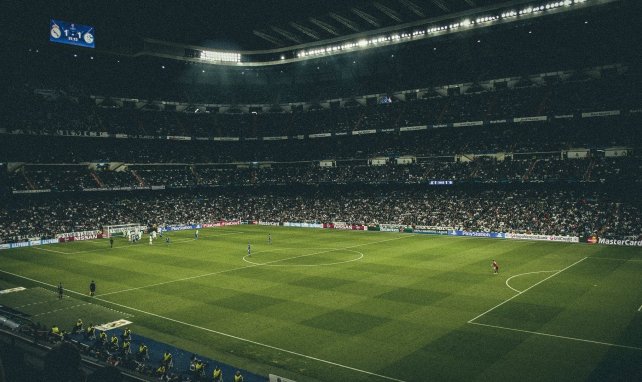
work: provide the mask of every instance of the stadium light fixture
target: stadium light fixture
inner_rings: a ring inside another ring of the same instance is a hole
[[[199,58],[203,60],[209,61],[230,62],[234,63],[241,62],[241,54],[235,52],[231,52],[211,51],[204,50],[200,52],[199,50],[200,54]]]

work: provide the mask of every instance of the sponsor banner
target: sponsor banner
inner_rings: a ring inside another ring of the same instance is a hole
[[[124,319],[119,320],[95,326],[96,329],[103,331],[114,329],[132,324],[132,322]]]
[[[442,235],[448,235],[448,230],[444,229],[437,229],[419,226],[415,226],[413,230],[413,233],[423,234]]]
[[[498,124],[505,123],[509,122],[505,119],[502,119],[498,120],[492,120],[488,122],[491,124]]]
[[[243,139],[246,141],[256,141],[259,139],[256,137],[247,137]]]
[[[400,132],[407,131],[413,131],[426,130],[428,127],[424,125],[425,126],[412,126],[400,127],[399,130]]]
[[[453,123],[453,127],[457,127],[476,126],[481,126],[483,125],[483,121],[468,121],[466,122],[461,122]]]
[[[368,231],[380,231],[380,229],[379,225],[368,225],[367,228]]]
[[[238,141],[241,139],[238,137],[212,137],[212,140],[215,141]]]
[[[358,135],[375,134],[376,132],[376,130],[374,129],[368,129],[366,130],[358,130],[352,131],[352,135]]]
[[[292,137],[294,139],[302,140],[305,139],[305,135],[297,135]]]
[[[96,233],[77,235],[79,236],[70,236],[60,237],[56,240],[61,243],[73,241],[82,241],[87,240],[102,239],[103,237],[103,233],[101,232],[96,232]]]
[[[379,131],[382,133],[386,133],[395,132],[395,129],[393,128],[390,128],[386,129],[380,129]]]
[[[309,138],[318,138],[331,137],[332,134],[330,133],[319,133],[315,134],[311,134],[310,133]]]
[[[174,140],[187,141],[192,140],[192,138],[188,136],[167,136],[166,139],[169,140]]]
[[[16,243],[12,243],[4,244],[0,245],[0,249],[7,249],[20,248],[34,246],[44,245],[58,243],[58,239],[44,239],[42,240],[39,239],[35,240],[31,240],[23,242]]]
[[[258,221],[258,225],[269,226],[278,226],[281,224],[278,222],[262,221]]]
[[[115,133],[115,138],[121,139],[126,138],[128,138],[128,134],[118,133],[116,135]]]
[[[336,136],[346,136],[349,134],[346,132],[337,132],[333,134]]]
[[[163,231],[176,231],[189,230],[198,229],[202,228],[202,225],[198,224],[194,225],[172,225],[164,227]]]
[[[195,140],[204,141],[206,141],[210,139],[207,137],[194,137]]]
[[[323,224],[324,228],[329,228],[343,230],[367,230],[367,227],[363,225],[357,224],[349,224],[342,222],[334,222],[330,224]]]
[[[239,225],[242,223],[238,220],[234,221],[227,221],[223,220],[218,222],[212,223],[204,223],[200,225],[203,228],[211,228],[215,227],[230,226]]]
[[[629,238],[597,238],[597,244],[605,245],[620,246],[631,246],[642,247],[642,240],[636,240]]]
[[[265,141],[282,140],[286,140],[289,138],[286,136],[268,136],[261,138]]]
[[[165,189],[165,185],[154,185],[156,186],[151,186],[151,190],[163,190]]]
[[[51,191],[51,189],[41,189],[39,190],[13,190],[12,193],[15,194],[27,194],[46,193],[50,193]]]
[[[285,222],[284,221],[283,226],[289,227],[308,228],[324,228],[324,224],[314,223],[307,223],[289,222]]]
[[[448,127],[448,124],[436,124],[432,125],[432,128],[443,128]]]
[[[22,291],[26,290],[26,288],[24,287],[17,287],[8,289],[0,290],[0,295],[5,294]]]
[[[56,234],[54,238],[60,239],[58,238],[79,237],[90,236],[95,235],[100,233],[102,232],[97,230],[93,230],[91,231],[85,231],[73,232]],[[79,240],[81,239],[76,239]]]
[[[562,242],[575,243],[579,243],[579,237],[571,236],[549,235],[527,234],[523,234],[505,233],[504,236],[506,239],[519,240],[549,241]]]
[[[513,121],[516,122],[532,122],[543,121],[547,121],[548,117],[546,116],[534,116],[530,117],[522,117],[514,118]]]
[[[505,234],[504,233],[492,232],[481,232],[471,231],[453,230],[449,230],[448,229],[447,234],[451,236],[461,236],[476,237],[499,238],[504,238]]]
[[[555,115],[554,118],[557,119],[570,119],[574,118],[574,115],[572,114],[568,114],[564,115]]]
[[[379,227],[381,232],[402,232],[405,226],[401,225],[389,224],[380,224]]]
[[[581,114],[582,118],[600,117],[609,116],[616,116],[621,114],[620,110],[610,110],[606,111],[590,112],[583,113]]]
[[[296,382],[296,381],[286,378],[278,376],[273,374],[269,374],[268,379],[269,377],[269,382]]]

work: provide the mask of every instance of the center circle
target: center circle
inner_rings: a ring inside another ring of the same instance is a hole
[[[306,267],[327,266],[347,263],[357,261],[364,257],[364,253],[354,250],[339,248],[284,248],[279,248],[261,251],[257,251],[253,258],[247,255],[243,257],[243,260],[248,263],[259,266],[299,267]],[[338,253],[342,258],[346,256],[346,252],[350,252],[350,259],[339,261],[324,261],[312,264],[286,264],[287,261],[311,258],[318,258],[324,255]],[[258,262],[252,261],[256,258],[268,257],[265,262]],[[280,256],[269,256],[269,254],[280,254]],[[309,253],[301,253],[306,250],[312,251]],[[268,256],[261,256],[263,254]]]

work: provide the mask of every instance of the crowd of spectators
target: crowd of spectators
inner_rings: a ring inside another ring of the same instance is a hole
[[[523,232],[539,234],[578,235],[602,234],[639,237],[642,232],[642,210],[636,201],[615,199],[607,194],[598,192],[559,190],[489,190],[467,191],[460,189],[377,191],[357,188],[350,191],[327,190],[301,192],[233,190],[225,193],[184,192],[176,193],[156,192],[98,195],[81,199],[73,198],[20,199],[0,210],[0,237],[5,241],[13,241],[33,237],[50,237],[56,233],[101,229],[102,226],[130,222],[153,225],[206,223],[229,219],[240,220],[342,222],[365,224],[380,223],[439,226],[476,231]]]
[[[436,128],[420,131],[304,139],[291,139],[279,141],[263,141],[245,140],[228,142],[195,140],[189,141],[175,141],[164,139],[128,139],[24,135],[1,135],[4,145],[0,153],[0,162],[53,163],[110,162],[145,163],[225,163],[241,161],[304,161],[330,159],[366,159],[377,156],[396,156],[407,155],[423,157],[504,152],[520,154],[536,152],[560,151],[578,147],[598,150],[616,146],[639,148],[642,137],[642,133],[638,127],[642,113],[624,118],[571,120],[524,124],[509,123],[491,126],[455,127]]]
[[[321,167],[314,163],[274,163],[270,166],[194,165],[159,165],[153,166],[133,165],[122,171],[91,171],[85,166],[27,166],[9,176],[9,185],[15,191],[51,190],[55,192],[80,191],[89,189],[186,188],[228,186],[300,185],[337,184],[425,184],[437,180],[451,180],[459,184],[472,183],[509,184],[522,183],[572,182],[597,183],[639,182],[642,171],[642,160],[637,156],[614,158],[599,157],[580,159],[561,159],[557,157],[531,158],[519,158],[499,160],[492,157],[479,157],[469,161],[444,160],[440,161],[425,161],[402,165],[396,164],[393,159],[384,165],[370,165],[365,161],[342,162],[338,167]]]
[[[162,111],[150,104],[140,109],[96,106],[94,100],[86,96],[71,97],[61,92],[49,92],[44,96],[34,94],[34,90],[28,87],[8,89],[6,108],[5,125],[9,131],[19,130],[40,134],[52,134],[64,130],[78,133],[91,131],[134,136],[255,137],[344,132],[369,129],[384,129],[423,125],[435,125],[469,121],[510,120],[515,117],[570,115],[590,111],[639,109],[642,104],[638,93],[634,90],[641,80],[636,73],[623,73],[599,78],[586,77],[552,80],[538,83],[528,82],[519,87],[487,89],[478,85],[461,94],[457,91],[446,95],[434,91],[426,93],[420,98],[393,99],[393,103],[361,105],[354,101],[346,103],[346,107],[318,108],[310,110],[266,112],[254,113],[220,113],[194,112],[197,108],[189,108],[190,112]]]

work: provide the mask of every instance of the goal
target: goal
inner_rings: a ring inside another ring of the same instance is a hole
[[[103,238],[118,237],[125,236],[126,232],[131,231],[136,231],[145,232],[148,228],[145,226],[143,226],[139,223],[126,223],[128,224],[111,225],[103,226]]]

